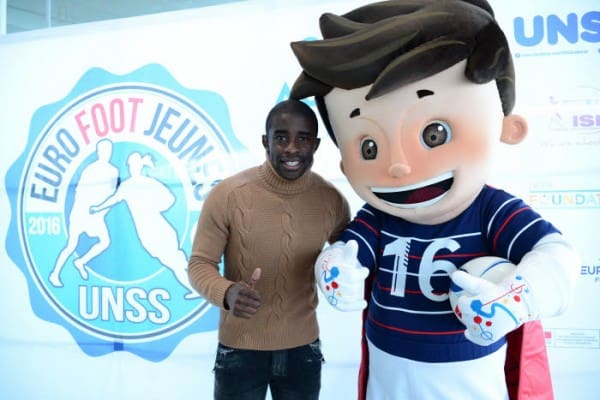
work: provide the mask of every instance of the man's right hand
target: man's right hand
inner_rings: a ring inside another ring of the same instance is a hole
[[[368,268],[362,266],[358,260],[358,245],[356,241],[351,240],[346,243],[340,242],[335,243],[321,252],[315,264],[315,274],[318,286],[330,304],[335,308],[342,311],[355,311],[363,309],[368,305],[364,298],[364,281],[369,274]]]
[[[254,289],[255,283],[260,279],[261,273],[261,268],[256,268],[251,277],[249,282],[240,281],[230,286],[225,293],[226,307],[234,316],[247,319],[252,317],[258,310],[261,304],[260,294]]]

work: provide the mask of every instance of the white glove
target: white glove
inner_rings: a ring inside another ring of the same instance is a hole
[[[464,271],[458,270],[451,274],[451,278],[454,283],[463,289],[464,294],[459,297],[454,313],[466,327],[465,336],[469,340],[476,344],[483,346],[491,345],[524,323],[537,318],[536,307],[527,283],[519,273],[512,272],[499,283],[493,283],[489,281],[467,273]]]
[[[335,308],[341,311],[354,311],[363,309],[368,305],[364,298],[364,280],[369,274],[369,269],[360,265],[357,258],[358,252],[358,243],[352,239],[346,243],[340,242],[335,243],[321,252],[315,264],[315,274],[318,286],[330,304]]]

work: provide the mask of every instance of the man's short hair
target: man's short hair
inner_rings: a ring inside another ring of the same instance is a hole
[[[293,99],[289,99],[277,103],[268,113],[265,124],[265,133],[268,135],[274,116],[285,113],[299,114],[308,120],[316,136],[318,133],[318,121],[315,113],[309,106],[300,100]]]

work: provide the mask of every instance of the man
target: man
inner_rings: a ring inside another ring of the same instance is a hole
[[[269,387],[273,400],[319,399],[322,357],[316,316],[317,296],[313,267],[316,258],[326,241],[333,242],[349,221],[349,206],[341,194],[330,184],[311,170],[314,154],[321,140],[317,137],[318,123],[314,113],[304,102],[288,100],[275,105],[266,118],[266,132],[261,138],[268,158],[263,164],[246,170],[226,179],[213,188],[204,203],[198,224],[188,268],[189,281],[205,299],[220,308],[219,341],[215,365],[214,399],[263,400]],[[220,257],[224,255],[223,276],[219,273]]]
[[[486,0],[412,0],[373,3],[341,15],[324,14],[319,22],[324,39],[291,44],[304,70],[292,89],[291,98],[315,97],[322,117],[341,153],[343,170],[357,194],[367,203],[335,244],[324,250],[314,267],[319,286],[329,299],[333,285],[321,279],[335,268],[337,297],[330,303],[342,311],[366,307],[359,397],[371,399],[461,399],[552,398],[543,335],[537,319],[563,314],[572,294],[579,267],[578,256],[556,228],[518,198],[486,184],[496,143],[518,144],[528,132],[525,119],[511,113],[515,101],[514,72],[507,42]],[[496,285],[458,270],[468,260],[491,255],[510,260],[517,268]],[[455,310],[449,304],[448,293],[451,282],[464,289]],[[519,355],[507,350],[506,335],[523,327],[514,347]],[[363,300],[363,278],[368,274],[366,292],[368,304]],[[515,357],[504,376],[505,359]]]

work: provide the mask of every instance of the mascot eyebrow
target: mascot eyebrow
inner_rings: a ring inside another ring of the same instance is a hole
[[[416,92],[419,99],[425,97],[429,96],[433,96],[435,94],[433,91],[426,89],[421,89]],[[360,108],[357,108],[353,109],[348,118],[352,118],[360,116],[361,114]]]

